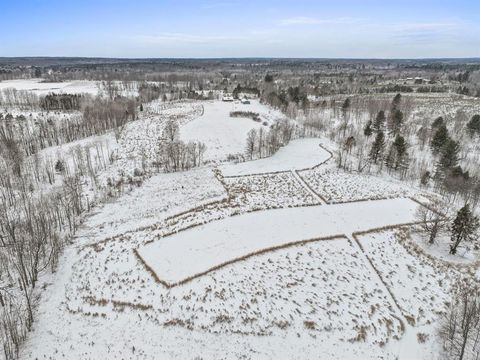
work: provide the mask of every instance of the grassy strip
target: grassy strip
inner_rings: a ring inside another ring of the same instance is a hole
[[[175,283],[170,283],[161,279],[149,265],[143,259],[136,249],[134,249],[134,253],[141,263],[157,282],[163,285],[167,288],[172,288],[179,285],[182,285],[207,274],[237,262],[246,260],[252,257],[279,250],[294,246],[299,246],[318,241],[324,241],[338,239],[348,239],[345,235],[341,234],[331,235],[332,236],[297,241],[262,249],[233,259],[210,268],[202,272],[193,275]]]

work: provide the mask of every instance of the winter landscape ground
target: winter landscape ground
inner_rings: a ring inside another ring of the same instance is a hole
[[[472,58],[382,59],[417,40],[423,45],[413,49],[437,56],[451,39],[462,49],[457,21],[434,18],[446,5],[437,6],[429,23],[397,23],[380,11],[389,27],[367,18],[356,2],[346,1],[358,16],[327,18],[298,16],[277,20],[270,31],[263,26],[285,10],[282,0],[269,9],[257,3],[258,14],[246,16],[244,22],[263,16],[262,25],[240,30],[223,9],[237,7],[236,2],[206,2],[200,7],[162,4],[162,9],[139,0],[137,8],[116,4],[107,9],[91,4],[92,19],[103,11],[122,20],[122,31],[146,27],[144,35],[128,36],[116,28],[114,37],[105,37],[101,29],[117,26],[108,20],[87,22],[93,27],[73,34],[77,18],[71,15],[72,29],[65,27],[68,17],[55,18],[63,49],[82,48],[103,39],[102,51],[116,51],[132,41],[134,55],[147,43],[149,51],[172,48],[180,57],[164,58],[0,57],[0,360],[33,359],[265,359],[480,360],[480,59]],[[354,37],[347,49],[373,52],[367,59],[276,58],[191,58],[183,54],[204,49],[236,54],[231,43],[262,51],[278,45],[295,52],[313,40],[340,48],[338,34]],[[187,34],[190,23],[155,36],[145,34],[188,15],[204,27],[221,24],[214,34]],[[0,56],[4,46],[55,49],[55,41],[28,43],[6,34],[6,42],[0,36]],[[349,33],[385,35],[368,49],[369,40]],[[469,23],[468,47],[475,43],[479,29]],[[421,3],[401,8],[418,15]],[[53,19],[35,4],[40,19]],[[72,5],[66,2],[51,8],[55,12]],[[6,5],[4,22],[12,21]],[[235,34],[219,34],[233,26]],[[389,47],[384,57],[374,52]],[[310,29],[329,32],[328,38]],[[217,16],[204,19],[206,12]],[[390,48],[385,39],[397,44]]]
[[[92,207],[66,245],[54,272],[40,275],[37,286],[42,289],[35,309],[36,319],[19,355],[23,358],[191,358],[313,358],[435,358],[441,346],[437,337],[438,318],[446,311],[456,278],[468,277],[478,282],[478,255],[443,258],[422,244],[421,233],[410,224],[419,223],[418,209],[429,205],[435,195],[431,190],[386,176],[370,175],[338,169],[333,141],[324,137],[294,139],[269,157],[237,163],[225,163],[230,154],[243,154],[248,131],[268,126],[246,118],[229,117],[234,104],[216,101],[170,101],[162,106],[147,104],[137,120],[127,123],[118,138],[107,133],[96,138],[44,149],[37,155],[43,160],[51,156],[63,159],[67,168],[76,166],[75,151],[89,152],[104,141],[115,160],[102,167],[96,151],[92,156],[96,185],[86,180],[85,194],[94,204],[96,186],[123,193]],[[156,166],[157,145],[165,135],[165,128],[172,118],[177,122],[180,139],[193,140],[195,135],[206,144],[205,165],[180,172],[143,174]],[[252,107],[269,121],[284,121],[285,117],[255,100]],[[125,176],[130,177],[130,185],[111,185]]]

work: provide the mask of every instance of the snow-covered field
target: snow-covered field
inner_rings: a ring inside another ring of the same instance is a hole
[[[42,79],[29,79],[27,80],[12,80],[0,81],[0,90],[11,88],[18,90],[30,91],[38,95],[45,95],[49,93],[57,93],[80,94],[86,93],[93,95],[98,95],[100,87],[97,82],[83,80],[81,81],[77,80],[62,82],[42,82]]]
[[[455,277],[455,271],[445,268],[439,271],[437,266],[424,256],[409,253],[396,238],[393,231],[387,231],[360,236],[359,240],[369,257],[396,299],[404,315],[415,324],[424,325],[432,323],[438,314],[445,311],[445,305],[451,300],[449,295],[452,281]]]
[[[287,145],[281,148],[271,157],[257,160],[234,164],[221,165],[220,169],[224,176],[236,176],[267,173],[295,170],[300,170],[310,168],[322,163],[330,158],[331,154],[320,146],[321,142],[319,139],[311,138],[311,139],[306,138],[302,139],[297,139],[292,141]]]
[[[203,102],[204,111],[203,115],[191,122],[183,126],[180,131],[180,138],[185,141],[200,141],[206,144],[207,148],[204,157],[205,160],[212,161],[221,161],[226,159],[229,154],[235,155],[244,153],[248,131],[254,128],[267,127],[261,123],[266,121],[268,125],[273,124],[275,119],[284,118],[281,113],[261,104],[256,100],[252,100],[250,105],[243,104],[235,102],[223,102],[219,101]],[[249,118],[234,117],[230,117],[231,111],[251,111],[259,113],[262,122],[256,122]]]
[[[338,203],[362,200],[367,199],[374,199],[393,198],[403,196],[411,196],[419,191],[403,183],[396,181],[388,180],[379,176],[369,175],[358,173],[346,172],[340,169],[334,168],[320,168],[298,172],[302,177],[312,188],[316,193],[323,197],[330,203]]]
[[[156,173],[141,184],[133,183],[121,197],[97,207],[82,225],[61,259],[57,272],[41,281],[44,290],[38,308],[38,319],[21,354],[22,359],[240,359],[431,359],[437,357],[436,322],[450,296],[451,283],[459,276],[472,276],[477,270],[469,262],[459,271],[439,258],[433,259],[401,230],[377,229],[413,222],[418,204],[406,196],[418,198],[420,191],[385,176],[370,176],[337,170],[329,152],[319,145],[328,143],[327,139],[296,139],[269,158],[244,163],[202,167],[181,173]],[[244,153],[246,136],[249,130],[263,125],[250,119],[230,118],[230,111],[257,111],[269,125],[278,117],[278,113],[254,100],[250,106],[233,103],[184,101],[170,103],[154,102],[147,104],[139,120],[127,124],[116,143],[112,133],[105,135],[116,159],[98,178],[121,177],[155,161],[164,125],[168,119],[178,119],[181,139],[206,142],[205,160],[224,162],[230,154]],[[51,156],[62,156],[62,147],[43,150]],[[94,146],[95,142],[86,141],[68,146],[73,152],[77,145]],[[427,334],[424,344],[417,340],[418,333]],[[372,229],[378,230],[364,234],[355,233]],[[187,277],[190,281],[176,285]]]
[[[190,206],[194,207],[210,201],[220,201],[227,196],[224,188],[214,175],[211,169],[206,168],[192,170],[188,172],[164,174],[155,175],[143,183],[141,187],[135,189],[121,197],[116,201],[108,203],[95,211],[102,216],[93,216],[88,223],[94,235],[88,241],[93,242],[103,236],[113,236],[154,224],[169,216],[185,210]]]
[[[418,204],[409,199],[399,199],[383,200],[335,205],[294,208],[271,210],[231,217],[184,231],[166,238],[160,239],[137,249],[143,260],[155,273],[158,278],[170,284],[174,284],[223,264],[269,248],[276,248],[306,240],[327,237],[387,226],[413,222]]]

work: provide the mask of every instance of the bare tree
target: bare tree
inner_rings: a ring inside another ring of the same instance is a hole
[[[469,285],[461,284],[456,291],[449,307],[441,322],[439,334],[443,342],[443,350],[445,358],[449,359],[468,360],[476,360],[480,358],[480,288],[476,285]]]
[[[439,201],[433,201],[427,206],[419,206],[416,213],[416,217],[419,222],[419,225],[423,232],[428,238],[428,243],[433,245],[435,241],[439,233],[440,233],[447,228],[447,219],[443,212],[447,211],[446,210],[446,204]]]

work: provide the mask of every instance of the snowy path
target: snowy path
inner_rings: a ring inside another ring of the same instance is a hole
[[[170,287],[256,253],[296,244],[312,239],[319,239],[329,237],[341,237],[345,234],[393,225],[397,225],[414,222],[418,204],[407,198],[391,199],[331,205],[276,209],[244,214],[201,225],[158,240],[139,248],[137,254],[158,279]]]
[[[358,240],[354,234],[347,234],[346,236],[358,249],[360,254],[361,253],[365,260],[365,263],[369,265],[371,269],[379,284],[382,284],[389,296],[389,299],[392,305],[396,310],[399,317],[404,317],[401,308],[393,294],[389,288],[385,283],[379,272],[370,259],[366,253],[363,247]]]
[[[300,183],[302,187],[316,199],[317,199],[320,204],[324,204],[324,205],[328,203],[325,199],[315,192],[310,186],[300,175],[297,170],[291,170],[292,174],[296,180]]]
[[[302,170],[314,167],[330,159],[332,155],[322,147],[320,145],[321,140],[317,138],[304,138],[293,140],[287,145],[281,148],[273,155],[269,157],[235,164],[229,164],[221,166],[220,170],[225,177],[229,177],[264,174],[286,171],[297,170]]]

